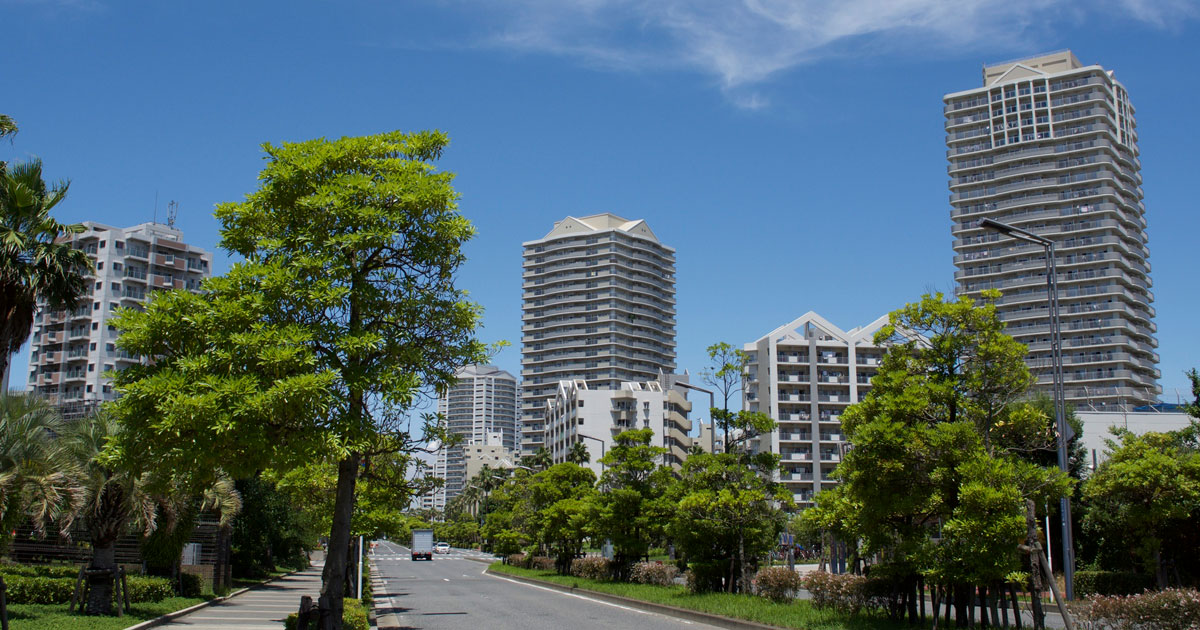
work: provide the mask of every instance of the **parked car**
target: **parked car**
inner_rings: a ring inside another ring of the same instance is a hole
[[[449,543],[445,542],[440,542],[435,545],[434,550],[435,553],[446,554],[450,552],[451,547]]]

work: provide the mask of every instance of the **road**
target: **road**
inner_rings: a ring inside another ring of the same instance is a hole
[[[473,630],[611,630],[615,628],[635,628],[649,630],[707,630],[714,626],[675,619],[581,596],[543,588],[484,574],[485,564],[466,558],[478,553],[455,549],[449,555],[435,555],[433,562],[411,562],[408,548],[381,540],[372,556],[377,576],[374,594],[380,630],[391,628],[430,630],[468,629]]]

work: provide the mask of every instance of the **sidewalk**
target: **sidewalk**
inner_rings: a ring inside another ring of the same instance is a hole
[[[298,611],[301,597],[306,594],[312,596],[315,603],[320,591],[322,566],[316,565],[304,571],[291,574],[251,588],[222,602],[199,609],[157,627],[175,630],[283,630],[283,621],[287,615]]]

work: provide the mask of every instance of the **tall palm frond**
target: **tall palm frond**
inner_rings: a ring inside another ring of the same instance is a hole
[[[34,159],[27,162],[7,165],[0,174],[0,373],[7,366],[9,354],[17,351],[29,337],[39,298],[44,299],[51,308],[71,307],[85,294],[88,284],[86,277],[92,270],[92,262],[84,251],[73,248],[66,237],[84,231],[82,224],[64,225],[50,217],[50,211],[65,198],[70,183],[63,180],[49,187],[44,180],[41,160]]]
[[[0,138],[16,134],[18,130],[18,127],[15,121],[10,117],[8,115],[0,114]]]
[[[216,482],[203,492],[202,503],[202,509],[216,511],[219,515],[219,526],[224,527],[231,526],[234,519],[241,511],[243,504],[240,492],[236,489],[234,480],[225,473],[221,471]]]
[[[18,394],[0,397],[0,525],[7,530],[17,519],[30,518],[38,534],[42,536],[51,524],[57,524],[61,533],[67,532],[82,507],[84,494],[76,479],[77,468],[58,437],[64,432],[64,425],[58,413],[42,399]]]

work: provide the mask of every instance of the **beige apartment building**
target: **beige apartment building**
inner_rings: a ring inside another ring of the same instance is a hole
[[[1009,224],[1055,242],[1066,400],[1078,409],[1106,411],[1156,403],[1159,392],[1153,300],[1134,107],[1123,84],[1100,65],[1084,65],[1069,50],[984,67],[981,87],[944,95],[944,107],[957,294],[976,297],[984,289],[998,289],[1004,293],[997,306],[1008,333],[1029,346],[1028,364],[1043,390],[1051,387],[1051,337],[1043,246],[1022,242],[979,226],[984,217]]]
[[[777,479],[791,492],[799,508],[811,507],[815,494],[837,484],[831,476],[847,447],[839,419],[847,407],[862,400],[870,388],[870,380],[876,373],[885,352],[873,342],[874,334],[889,321],[885,315],[865,326],[844,331],[812,311],[742,347],[750,356],[744,384],[743,403],[747,410],[764,412],[778,422],[775,431],[757,438],[756,451],[780,454],[781,461]]]
[[[672,374],[675,367],[675,250],[661,243],[644,220],[630,220],[608,213],[562,219],[542,238],[524,243],[522,329],[521,454],[527,455],[545,445],[545,404],[556,396],[561,381],[583,381],[589,390],[620,390],[623,383],[654,381],[660,373]]]
[[[87,221],[83,232],[71,236],[72,246],[87,252],[96,269],[90,279],[90,292],[72,308],[54,311],[41,307],[35,318],[32,330],[27,391],[43,396],[63,409],[67,415],[82,413],[101,402],[115,397],[107,372],[121,369],[140,360],[115,348],[117,332],[109,323],[117,307],[141,308],[154,291],[175,289],[200,290],[202,281],[212,275],[212,253],[184,243],[182,232],[172,226],[156,223],[144,223],[125,229]]]

